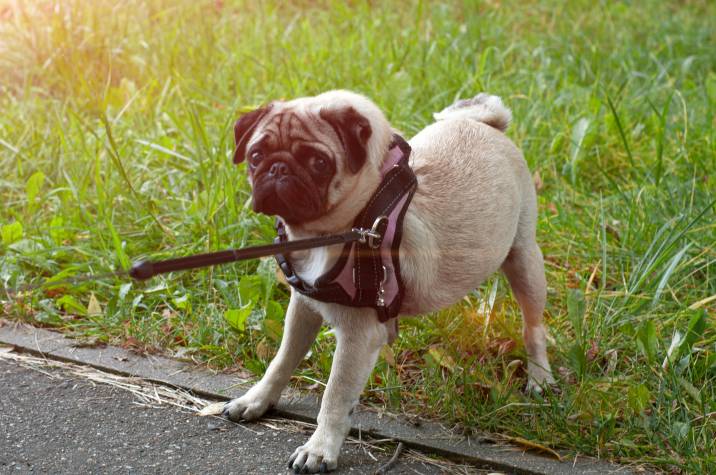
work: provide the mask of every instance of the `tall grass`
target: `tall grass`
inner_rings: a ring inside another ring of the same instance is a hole
[[[561,391],[534,397],[522,395],[525,379],[519,310],[501,276],[490,280],[464,303],[440,313],[401,322],[401,339],[383,357],[363,399],[392,412],[406,411],[457,422],[466,430],[518,436],[568,452],[656,466],[666,471],[709,472],[714,470],[716,339],[715,213],[716,167],[716,7],[710,1],[670,2],[349,2],[241,2],[172,0],[0,2],[0,192],[5,206],[0,210],[0,279],[4,287],[124,268],[136,257],[176,255],[269,241],[273,234],[270,220],[250,213],[244,171],[231,165],[231,124],[240,113],[268,100],[312,94],[333,88],[357,89],[374,99],[409,137],[431,121],[431,113],[460,98],[485,90],[502,96],[516,117],[509,132],[541,179],[539,237],[548,264],[550,351]],[[16,299],[5,298],[4,315],[146,350],[158,348],[223,368],[243,367],[260,374],[278,344],[287,289],[276,280],[273,262],[266,260],[157,278],[145,285],[116,280],[53,287]],[[295,380],[298,385],[328,376],[333,340],[323,333]]]

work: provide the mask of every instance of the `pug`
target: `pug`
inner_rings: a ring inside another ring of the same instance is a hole
[[[408,141],[412,150],[409,163],[417,179],[417,188],[404,216],[399,254],[404,293],[399,312],[400,317],[434,312],[456,303],[499,269],[505,274],[523,314],[523,335],[528,357],[528,390],[537,390],[554,382],[546,352],[546,334],[543,322],[546,291],[543,257],[536,240],[537,201],[533,180],[521,152],[504,133],[512,115],[497,96],[482,93],[471,99],[458,101],[434,116],[436,120]],[[289,240],[349,232],[359,212],[365,207],[382,181],[382,171],[395,131],[379,108],[365,96],[338,89],[312,97],[273,102],[241,117],[235,125],[236,145],[234,162],[247,162],[254,211],[281,218]],[[289,467],[297,473],[327,472],[336,468],[340,449],[351,425],[350,416],[376,362],[381,347],[395,337],[395,320],[380,321],[375,308],[361,308],[315,300],[292,289],[280,348],[261,380],[242,396],[227,403],[224,413],[232,420],[255,420],[276,404],[297,365],[304,358],[324,322],[333,328],[337,343],[314,434],[290,456]],[[343,247],[336,245],[288,254],[296,275],[310,284],[331,268],[340,257]]]

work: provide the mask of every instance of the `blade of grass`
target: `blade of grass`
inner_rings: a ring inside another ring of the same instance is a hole
[[[607,95],[607,102],[614,119],[625,150],[631,166],[632,170],[636,171],[637,167],[628,142],[621,120],[617,111],[609,95]]]

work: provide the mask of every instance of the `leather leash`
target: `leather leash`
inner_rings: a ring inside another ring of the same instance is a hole
[[[56,287],[60,285],[73,284],[90,280],[100,280],[112,277],[130,278],[141,281],[146,280],[157,275],[177,271],[181,271],[270,256],[280,253],[285,253],[353,242],[366,242],[370,239],[372,243],[380,244],[381,234],[378,230],[378,221],[371,229],[355,228],[350,231],[340,234],[316,237],[237,249],[232,249],[177,258],[156,261],[148,260],[141,260],[133,264],[129,271],[124,270],[115,272],[100,274],[87,274],[60,280],[20,286],[13,289],[5,289],[6,293],[11,296],[45,287]]]

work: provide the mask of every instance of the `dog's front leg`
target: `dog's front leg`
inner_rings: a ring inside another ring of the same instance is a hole
[[[297,294],[293,293],[290,300],[286,315],[282,340],[278,351],[262,379],[244,395],[227,403],[224,409],[224,414],[233,420],[254,420],[260,417],[272,406],[276,404],[282,391],[288,383],[293,372],[309,349],[321,327],[322,321],[321,316],[309,307]]]
[[[337,343],[328,384],[324,393],[317,421],[318,427],[307,443],[296,450],[289,460],[289,468],[293,468],[295,473],[308,473],[323,472],[335,469],[341,446],[350,429],[350,415],[374,366],[381,347],[387,342],[388,336],[386,325],[380,323],[373,311],[342,308],[341,314],[330,319],[334,324]]]

